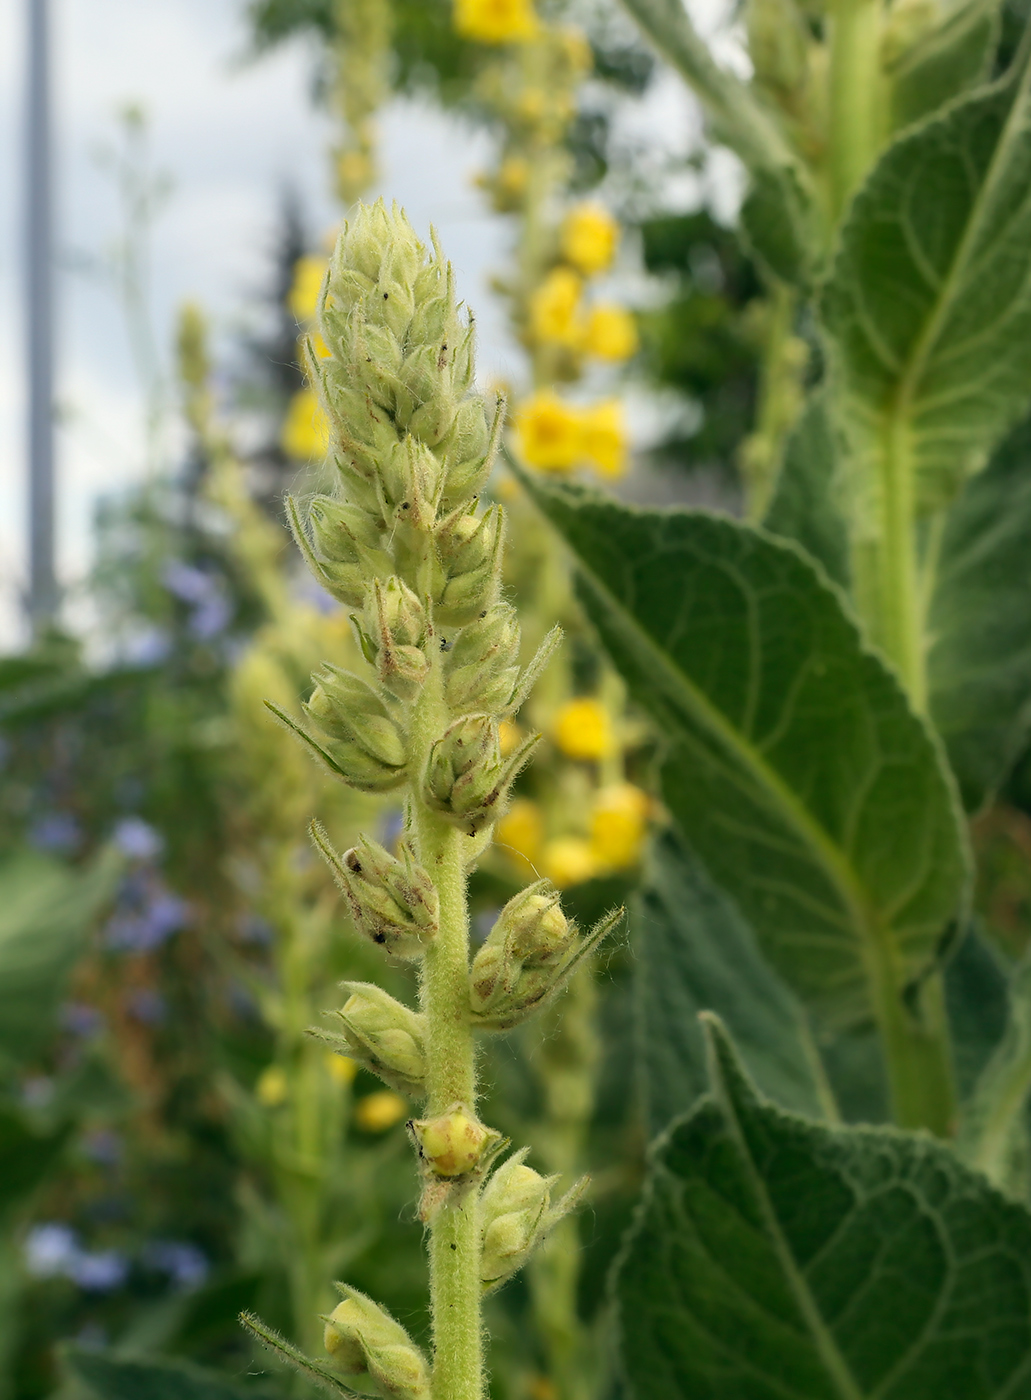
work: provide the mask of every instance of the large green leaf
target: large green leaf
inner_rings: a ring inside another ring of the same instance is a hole
[[[931,1138],[878,1129],[830,1129],[787,1114],[762,1099],[747,1079],[719,1023],[710,1023],[712,1095],[661,1139],[653,1154],[648,1185],[616,1275],[621,1353],[631,1400],[984,1400],[1027,1400],[1031,1393],[1031,1215],[1005,1199]]]
[[[634,903],[632,919],[639,1048],[644,1084],[645,1111],[652,1134],[663,1130],[672,1119],[687,1111],[706,1088],[705,1049],[697,1013],[707,1009],[717,1012],[728,1025],[751,1072],[766,1093],[783,1106],[816,1117],[823,1116],[827,1104],[817,1059],[801,1007],[763,958],[745,921],[730,900],[710,880],[696,858],[671,831],[656,841],[645,882]]]
[[[84,949],[89,924],[103,900],[110,894],[119,862],[110,855],[84,871],[75,870],[42,854],[27,852],[12,856],[0,865],[0,1053],[18,1061],[33,1057],[53,1030],[53,1017],[72,967]]]
[[[693,511],[636,511],[572,486],[527,479],[527,486],[576,553],[579,594],[634,697],[653,717],[664,742],[663,790],[670,812],[717,880],[734,896],[771,961],[803,998],[838,1025],[870,1015],[872,976],[897,990],[928,966],[965,889],[967,860],[956,801],[932,736],[911,710],[895,678],[865,645],[837,593],[792,546],[726,518]]]
[[[943,17],[888,65],[892,96],[892,124],[897,129],[918,121],[988,77],[991,60],[997,44],[1000,25],[999,0],[961,0],[943,8]]]
[[[911,496],[919,512],[950,501],[966,477],[981,468],[994,444],[1024,412],[1031,397],[1031,67],[1018,74],[972,94],[898,139],[883,155],[851,205],[820,310],[830,343],[835,392],[853,436],[850,473],[857,527],[890,494],[898,504]]]
[[[105,1400],[260,1400],[278,1400],[268,1389],[235,1385],[219,1376],[188,1364],[174,1361],[147,1361],[124,1358],[112,1353],[69,1347],[63,1352],[70,1371],[93,1392]]]
[[[764,523],[772,533],[794,540],[812,557],[820,562],[832,580],[844,587],[849,585],[848,533],[840,502],[836,499],[838,446],[824,392],[818,392],[811,397],[787,442],[783,463]]]
[[[1000,447],[986,471],[970,482],[948,514],[938,552],[937,578],[929,616],[930,649],[928,663],[932,715],[942,735],[967,805],[974,809],[993,793],[1023,749],[1031,724],[1031,423],[1025,423]]]

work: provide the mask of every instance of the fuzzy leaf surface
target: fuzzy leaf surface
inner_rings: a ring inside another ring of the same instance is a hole
[[[803,1039],[808,1033],[800,1005],[762,956],[753,935],[737,908],[713,883],[696,857],[672,831],[656,841],[646,881],[636,899],[632,914],[637,1035],[649,1132],[660,1133],[672,1119],[688,1111],[707,1086],[704,1040],[698,1019],[700,1010],[715,1010],[728,1026],[751,1073],[769,1096],[783,1106],[817,1118],[825,1112],[814,1076],[814,1057],[807,1053]]]
[[[905,981],[927,967],[965,888],[967,859],[955,797],[931,734],[911,710],[894,676],[864,645],[840,598],[795,547],[731,520],[696,511],[636,511],[573,486],[523,479],[575,553],[581,599],[634,697],[653,717],[665,747],[662,791],[676,822],[718,882],[733,895],[771,961],[799,995],[833,1023],[847,1024],[870,1015],[870,968]]]
[[[822,318],[829,338],[836,393],[853,438],[851,477],[857,511],[873,510],[875,486],[884,472],[896,482],[908,477],[918,512],[952,500],[964,479],[981,468],[995,443],[1025,411],[1031,391],[1031,71],[1026,64],[1022,73],[970,95],[902,136],[886,151],[856,195],[841,232],[839,250],[821,303]]]
[[[1024,424],[999,448],[985,472],[969,482],[950,511],[943,532],[928,628],[932,641],[928,661],[932,715],[943,738],[968,808],[975,809],[999,786],[1026,742],[1031,720],[1031,424]]]
[[[1027,1400],[1031,1393],[1031,1218],[931,1138],[881,1129],[831,1129],[786,1113],[762,1099],[748,1080],[721,1026],[709,1026],[712,1094],[662,1138],[653,1153],[650,1177],[616,1277],[622,1361],[631,1400],[899,1400]]]

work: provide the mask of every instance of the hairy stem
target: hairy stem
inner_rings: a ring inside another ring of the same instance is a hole
[[[830,187],[832,214],[837,219],[874,160],[886,135],[887,95],[879,57],[883,5],[881,0],[837,0],[832,9],[829,85]]]
[[[476,1091],[474,1040],[468,1017],[469,983],[469,929],[462,833],[425,806],[415,785],[411,801],[419,859],[434,881],[440,900],[440,927],[423,960],[422,1006],[428,1022],[427,1049],[428,1116],[440,1115],[457,1102],[474,1112]],[[475,1192],[453,1193],[433,1214],[429,1223],[430,1282],[434,1356],[433,1389],[435,1400],[483,1400],[483,1374],[480,1266],[480,1245]],[[413,716],[413,747],[417,757],[416,773],[422,773],[432,744],[447,724],[439,656],[435,662]]]

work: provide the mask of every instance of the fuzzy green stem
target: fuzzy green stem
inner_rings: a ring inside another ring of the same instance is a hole
[[[829,86],[830,186],[832,212],[836,220],[873,162],[886,134],[886,91],[880,61],[881,26],[883,9],[882,0],[836,0],[832,10]]]
[[[886,1068],[893,1121],[902,1129],[926,1129],[942,1139],[952,1137],[956,1127],[955,1091],[944,998],[944,983],[940,973],[933,973],[922,986],[915,1005],[908,1005],[897,980],[875,987],[876,1015]]]
[[[440,1115],[458,1101],[474,1112],[476,1091],[475,1048],[469,1017],[469,942],[467,896],[461,832],[426,807],[413,786],[412,811],[419,858],[436,885],[440,903],[440,927],[423,960],[422,1005],[428,1022],[427,1047],[428,1116]],[[436,1210],[429,1222],[430,1281],[434,1355],[433,1400],[483,1400],[483,1364],[479,1232],[474,1191],[455,1193]],[[423,772],[432,744],[443,732],[449,718],[443,697],[442,672],[438,656],[414,712],[412,730],[416,774]]]

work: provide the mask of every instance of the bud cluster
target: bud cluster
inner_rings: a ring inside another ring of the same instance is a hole
[[[484,1029],[507,1030],[521,1023],[564,986],[575,967],[612,929],[623,913],[617,909],[601,920],[587,935],[581,935],[562,913],[558,895],[545,879],[526,888],[507,903],[472,963],[470,997],[472,1023]]]

